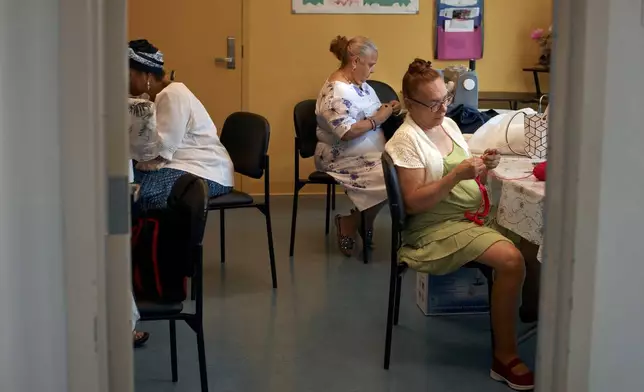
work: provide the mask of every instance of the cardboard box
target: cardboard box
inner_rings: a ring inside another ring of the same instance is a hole
[[[477,269],[462,268],[451,274],[439,276],[417,273],[416,290],[416,301],[418,306],[425,315],[449,315],[480,314],[489,312],[489,304],[487,282],[483,274]]]

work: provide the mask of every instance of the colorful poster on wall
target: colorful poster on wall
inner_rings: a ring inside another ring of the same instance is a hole
[[[419,10],[419,0],[292,0],[292,11],[296,14],[397,14],[416,14]]]

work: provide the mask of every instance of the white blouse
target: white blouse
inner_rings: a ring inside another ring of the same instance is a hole
[[[139,98],[129,98],[130,126],[129,124],[130,156],[131,159],[141,162],[152,160],[158,156],[157,149],[158,139],[156,133],[156,122],[155,107],[154,103],[147,99]]]
[[[403,124],[398,129],[393,136],[387,143],[385,147],[386,152],[390,155],[394,164],[400,167],[414,169],[425,169],[426,173],[425,180],[426,184],[439,180],[443,177],[444,163],[443,156],[429,136],[415,123],[408,113]],[[469,158],[470,154],[469,148],[460,130],[454,121],[446,117],[443,121],[442,126],[455,143],[461,147],[466,153]]]
[[[147,127],[157,129],[152,135],[144,136],[145,132],[140,132],[134,129],[130,129],[130,142],[132,155],[144,155],[148,157],[160,156],[169,161],[164,167],[184,171],[215,182],[225,186],[233,186],[234,176],[233,164],[225,148],[219,140],[216,127],[203,105],[197,98],[183,83],[173,82],[161,91],[156,97],[153,107],[155,113],[154,118]],[[133,139],[145,137],[144,141],[135,147]],[[134,154],[137,149],[140,154]]]

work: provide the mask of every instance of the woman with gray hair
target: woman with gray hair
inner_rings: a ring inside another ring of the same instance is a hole
[[[356,208],[347,216],[336,215],[335,220],[339,248],[344,255],[351,256],[360,227],[360,212],[364,212],[366,216],[365,240],[369,247],[372,241],[374,220],[387,198],[381,162],[381,155],[384,150],[385,139],[381,126],[392,114],[400,111],[400,103],[396,101],[381,103],[374,90],[365,82],[373,72],[378,59],[378,51],[373,42],[365,37],[359,36],[348,39],[343,36],[338,36],[331,42],[330,50],[340,62],[339,68],[331,74],[325,82],[317,99],[316,110],[318,127],[317,132],[318,143],[316,149],[315,160],[317,169],[330,175],[343,187]]]

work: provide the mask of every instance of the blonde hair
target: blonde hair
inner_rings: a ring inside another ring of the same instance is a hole
[[[356,36],[349,39],[345,36],[338,36],[332,40],[329,49],[341,63],[341,67],[347,65],[354,56],[363,56],[371,51],[377,52],[377,47],[371,40],[363,36]]]

